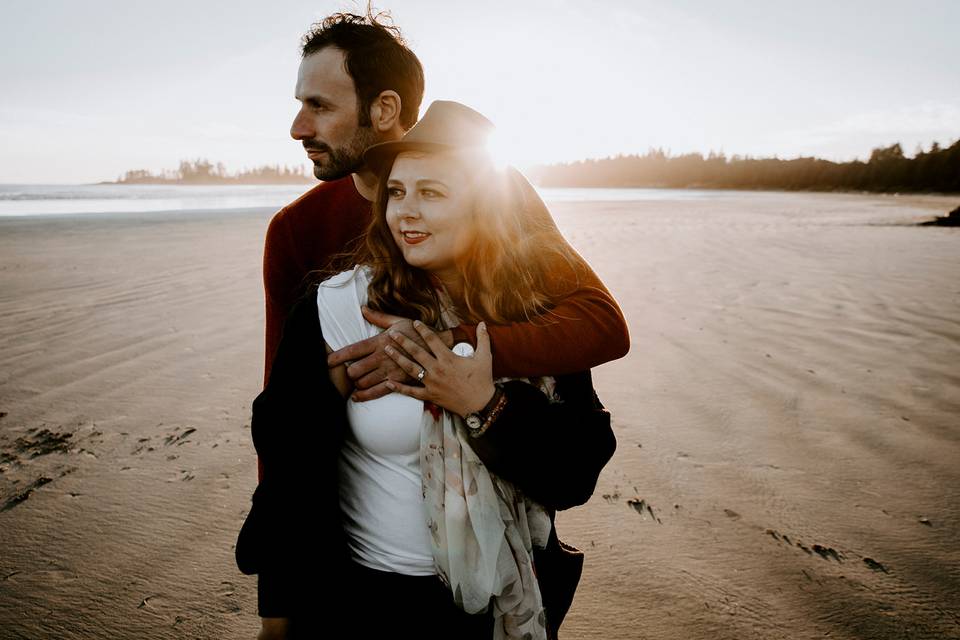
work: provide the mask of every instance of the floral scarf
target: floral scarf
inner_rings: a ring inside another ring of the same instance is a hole
[[[469,445],[470,438],[462,417],[426,402],[421,431],[420,459],[423,496],[437,574],[450,589],[457,605],[469,614],[483,613],[490,605],[494,619],[494,640],[547,640],[545,613],[533,563],[533,545],[544,549],[553,525],[545,507],[528,498],[513,484],[490,473]],[[448,327],[460,324],[452,313],[449,299],[444,299],[443,320]],[[553,399],[553,378],[537,380],[542,391]]]

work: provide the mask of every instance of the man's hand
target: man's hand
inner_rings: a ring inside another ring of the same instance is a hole
[[[287,638],[289,622],[289,618],[261,618],[261,629],[258,634],[257,640],[284,640]]]
[[[378,335],[347,346],[328,355],[328,366],[332,368],[347,362],[352,362],[347,368],[347,375],[353,382],[356,390],[352,396],[355,401],[366,401],[381,397],[392,392],[386,385],[387,381],[406,383],[414,381],[384,350],[386,346],[397,347],[396,343],[388,336],[389,332],[398,332],[406,336],[422,347],[427,346],[410,319],[400,317],[372,310],[365,306],[361,310],[364,317],[370,323],[387,330]],[[452,333],[448,330],[437,334],[445,343],[452,347]]]

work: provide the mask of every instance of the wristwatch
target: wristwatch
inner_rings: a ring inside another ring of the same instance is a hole
[[[465,422],[470,436],[477,437],[486,431],[499,414],[506,399],[502,386],[499,384],[495,384],[495,392],[491,399],[480,411],[471,413],[465,416]]]
[[[472,436],[482,426],[483,420],[479,413],[471,413],[466,416],[465,421],[468,428]]]

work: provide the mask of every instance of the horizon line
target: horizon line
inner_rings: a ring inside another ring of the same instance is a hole
[[[744,160],[780,160],[784,161],[806,159],[822,160],[839,164],[850,163],[858,161],[865,162],[864,157],[859,155],[849,159],[840,160],[814,155],[797,155],[789,157],[779,155],[765,156],[735,153],[728,155],[722,146],[719,150],[710,149],[705,153],[701,151],[687,151],[673,155],[671,148],[650,147],[645,151],[622,152],[612,155],[589,157],[573,160],[515,164],[516,169],[526,170],[581,163],[604,161],[630,157],[643,157],[655,152],[663,153],[666,158],[676,158],[685,156],[698,155],[704,158],[718,158]],[[92,186],[104,184],[131,184],[129,183],[119,183],[115,180],[104,180],[75,183],[51,182],[47,181],[7,182],[0,180],[0,185],[5,186],[27,185],[36,186]],[[290,167],[288,163],[263,163],[253,167],[246,165],[240,170],[231,170],[230,173],[266,167]],[[948,148],[960,142],[960,136],[944,146],[934,139],[927,148],[932,150],[934,143],[941,149]],[[889,148],[903,143],[897,141],[886,145],[875,147],[870,150]],[[179,162],[202,161],[212,162],[203,157],[192,160],[182,159]],[[310,163],[305,162],[301,164],[294,163],[292,167],[304,167]],[[908,155],[904,149],[904,158],[915,158],[917,154]],[[128,169],[128,171],[152,171],[148,169]],[[928,153],[931,151],[924,151],[921,144],[920,153]],[[161,169],[160,172],[171,171],[167,169]]]

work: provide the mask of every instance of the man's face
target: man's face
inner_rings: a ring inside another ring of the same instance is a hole
[[[302,143],[314,165],[314,174],[319,179],[327,181],[339,179],[359,170],[362,165],[362,153],[367,147],[380,141],[371,126],[361,127],[358,120],[358,103],[354,82],[346,71],[344,52],[332,46],[304,57],[300,64],[295,95],[301,106],[291,126],[291,136]]]

